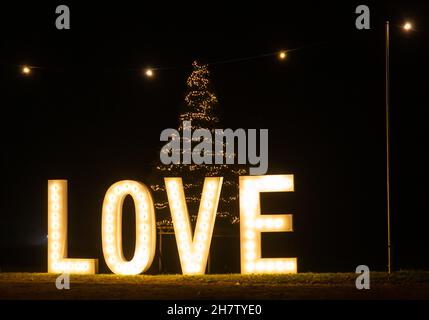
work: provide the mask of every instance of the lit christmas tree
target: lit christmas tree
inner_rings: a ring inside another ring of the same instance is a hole
[[[197,217],[204,180],[208,176],[223,176],[223,182],[216,222],[217,227],[228,227],[238,222],[238,176],[246,174],[244,167],[237,165],[227,165],[225,156],[226,143],[222,141],[222,151],[218,155],[224,158],[223,164],[160,164],[156,166],[155,183],[151,185],[153,191],[155,204],[157,211],[157,225],[165,230],[172,227],[171,216],[168,204],[163,177],[182,177],[188,210],[191,221],[194,225]],[[201,141],[191,141],[191,148],[185,149],[183,145],[183,121],[191,121],[192,131],[202,128],[210,130],[213,138],[212,151],[203,150],[214,158],[215,152],[214,130],[222,128],[219,124],[219,119],[217,115],[218,99],[211,89],[209,67],[194,60],[193,70],[187,81],[187,91],[184,108],[179,116],[180,123],[178,129],[181,141],[180,150],[172,150],[173,153],[183,154],[192,152],[192,148]]]

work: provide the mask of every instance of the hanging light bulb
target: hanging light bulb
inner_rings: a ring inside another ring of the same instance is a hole
[[[153,75],[154,74],[152,69],[146,69],[145,71],[145,75],[148,77],[152,77]]]
[[[287,55],[286,51],[280,51],[278,57],[279,55],[279,59],[283,60],[286,59]]]
[[[30,67],[26,66],[23,66],[21,70],[23,74],[27,75],[31,73],[31,71]]]

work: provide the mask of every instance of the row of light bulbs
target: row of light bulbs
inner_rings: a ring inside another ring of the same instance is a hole
[[[35,67],[28,65],[23,65],[19,68],[21,68],[21,73],[28,76],[30,75]],[[145,68],[143,71],[144,75],[148,78],[151,78],[155,76],[155,71],[158,69],[156,68]],[[280,51],[277,56],[281,60],[285,60],[287,56],[287,52],[285,51]]]
[[[22,67],[21,65],[21,71],[24,75],[28,75],[31,74],[33,67],[27,65],[23,65]],[[155,74],[155,68],[147,68],[145,69],[144,70],[144,75],[149,78],[152,78]],[[413,30],[413,26],[411,22],[406,22],[402,25],[402,29],[408,32],[409,31]],[[277,53],[277,57],[281,60],[285,60],[287,56],[287,52],[286,50],[282,50]]]

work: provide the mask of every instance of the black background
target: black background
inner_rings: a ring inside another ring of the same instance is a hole
[[[360,2],[343,3],[265,2],[258,3],[205,1],[186,5],[165,3],[156,6],[143,2],[121,2],[114,3],[36,2],[11,6],[1,3],[1,157],[2,179],[0,225],[0,269],[46,271],[47,179],[67,179],[69,183],[69,252],[71,257],[95,257],[103,261],[101,249],[101,207],[104,194],[111,184],[122,179],[144,180],[150,173],[150,164],[159,157],[159,134],[164,128],[177,127],[177,117],[186,87],[185,81],[196,58],[209,62],[274,52],[280,49],[300,48],[282,62],[274,57],[211,66],[212,80],[219,100],[224,128],[269,128],[269,173],[295,174],[295,193],[273,202],[262,198],[263,204],[280,211],[288,204],[294,215],[295,233],[278,236],[273,252],[281,256],[298,256],[299,271],[352,271],[361,263],[379,271],[386,268],[385,116],[384,111],[384,20],[391,20],[391,77],[392,213],[395,268],[422,269],[429,268],[426,195],[426,124],[428,5],[408,1],[371,4],[371,30],[357,30],[355,8]],[[55,25],[55,6],[68,3],[71,11],[71,30],[56,30]],[[172,67],[157,71],[153,79],[146,79],[141,71],[148,66]],[[400,27],[407,17],[414,22],[417,30],[405,34]],[[36,67],[28,78],[19,72],[23,63]],[[237,255],[236,250],[219,256]],[[131,246],[134,239],[124,239]]]

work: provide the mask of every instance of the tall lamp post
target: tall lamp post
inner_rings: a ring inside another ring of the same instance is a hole
[[[387,210],[387,246],[388,262],[387,267],[389,275],[392,270],[392,257],[391,226],[391,214],[390,191],[390,125],[389,127],[390,119],[390,95],[390,76],[389,72],[390,62],[390,57],[389,53],[390,47],[390,26],[389,21],[386,21],[385,26],[385,111],[386,133],[386,178]],[[406,31],[412,30],[412,26],[410,22],[406,22],[402,27]]]

